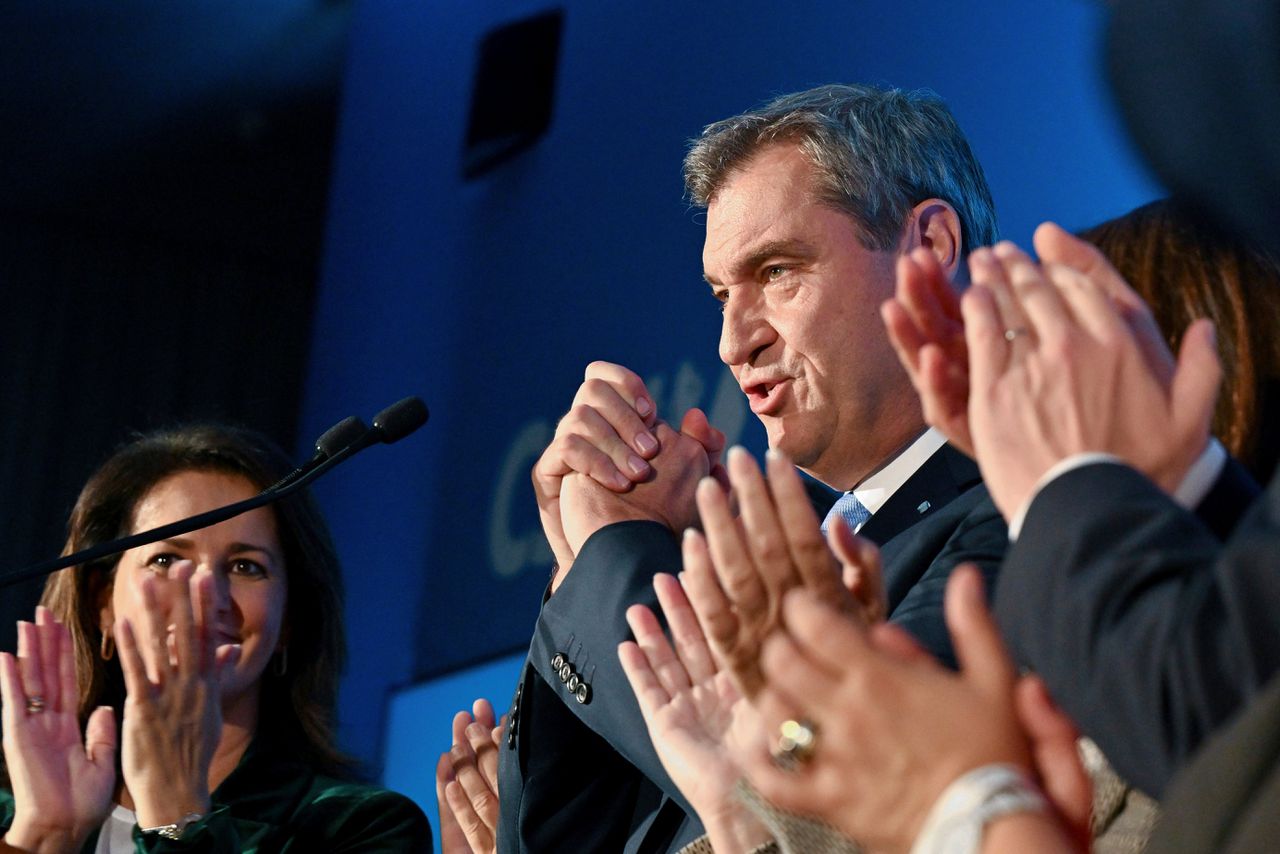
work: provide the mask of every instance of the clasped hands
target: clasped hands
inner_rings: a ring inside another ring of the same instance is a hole
[[[214,632],[206,630],[214,614],[212,577],[196,574],[190,561],[175,562],[168,578],[145,577],[140,587],[147,625],[136,627],[122,616],[113,627],[127,691],[121,736],[118,740],[114,710],[102,706],[90,714],[82,737],[79,719],[75,650],[70,632],[44,608],[38,608],[35,623],[19,622],[19,654],[0,653],[0,695],[3,699],[5,757],[14,793],[15,816],[4,842],[20,850],[75,851],[108,814],[116,788],[115,753],[121,742],[123,785],[132,797],[140,827],[175,823],[183,814],[209,812],[209,766],[221,733],[219,674],[238,660],[239,646],[217,646]],[[161,591],[167,592],[168,605],[161,603]]]
[[[1206,446],[1221,373],[1211,322],[1199,319],[1185,332],[1176,362],[1147,307],[1097,248],[1046,222],[1033,236],[1040,264],[1009,242],[974,250],[968,258],[972,286],[961,300],[930,253],[918,250],[899,260],[896,295],[882,306],[882,315],[901,361],[921,397],[926,420],[978,460],[991,495],[1007,520],[1023,509],[1043,476],[1064,459],[1087,451],[1111,454],[1133,466],[1172,494]]]

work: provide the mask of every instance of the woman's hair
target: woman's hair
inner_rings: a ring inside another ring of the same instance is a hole
[[[1265,482],[1275,467],[1278,449],[1273,442],[1263,442],[1277,407],[1276,383],[1280,376],[1280,260],[1229,236],[1169,200],[1159,200],[1082,232],[1080,237],[1098,246],[1151,308],[1156,321],[1175,353],[1188,326],[1196,318],[1207,317],[1214,322],[1225,376],[1211,428],[1226,448]]]
[[[353,763],[332,745],[338,678],[346,656],[342,619],[342,581],[340,565],[323,519],[312,497],[303,491],[273,504],[287,577],[286,621],[288,644],[287,666],[281,675],[272,662],[263,672],[258,726],[322,772],[346,776]],[[278,446],[257,432],[215,424],[194,424],[144,435],[120,447],[92,476],[81,491],[69,520],[64,555],[131,533],[137,503],[160,481],[183,471],[214,472],[243,477],[261,491],[289,473],[293,467]],[[75,653],[81,721],[98,705],[122,706],[125,691],[117,656],[106,662],[100,654],[103,639],[99,612],[112,590],[118,555],[62,570],[49,578],[41,601],[71,632]]]

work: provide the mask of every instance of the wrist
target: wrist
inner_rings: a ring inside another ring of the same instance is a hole
[[[1021,768],[1008,764],[989,764],[972,769],[953,781],[939,796],[927,816],[910,849],[911,854],[936,854],[940,852],[966,852],[976,854],[980,849],[987,826],[1000,818],[1017,814],[1048,814],[1048,804],[1043,795]]]
[[[79,832],[72,828],[43,826],[16,818],[3,838],[5,845],[24,852],[37,852],[41,854],[53,854],[53,852],[77,852],[88,835],[88,831]]]
[[[190,815],[205,816],[211,811],[211,802],[207,792],[192,792],[181,796],[174,793],[145,799],[135,798],[136,806],[135,810],[136,822],[139,827],[145,829],[177,824]]]
[[[738,802],[737,806],[726,806],[718,811],[695,810],[702,821],[712,847],[715,852],[752,852],[774,839],[769,829],[742,804]]]

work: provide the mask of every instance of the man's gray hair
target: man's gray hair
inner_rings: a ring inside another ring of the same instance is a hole
[[[705,208],[735,170],[742,168],[758,151],[777,142],[793,142],[815,165],[818,198],[851,216],[858,225],[864,248],[883,252],[897,247],[911,207],[929,198],[939,198],[953,205],[961,222],[964,253],[999,239],[993,201],[982,169],[949,109],[937,95],[925,90],[882,89],[863,85],[828,85],[774,99],[758,109],[708,125],[692,145],[684,161],[685,188],[695,204]]]

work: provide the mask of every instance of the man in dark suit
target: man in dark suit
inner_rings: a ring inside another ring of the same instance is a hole
[[[694,201],[708,210],[703,270],[724,315],[719,349],[775,447],[819,481],[846,494],[838,504],[840,515],[881,547],[889,613],[937,656],[952,660],[942,616],[942,590],[950,570],[971,559],[993,574],[1005,549],[1006,531],[971,462],[925,426],[916,393],[894,354],[876,311],[893,290],[895,265],[905,252],[921,248],[948,278],[962,277],[965,254],[995,238],[995,214],[981,170],[949,112],[935,96],[836,85],[793,95],[708,127],[686,158],[686,182]],[[696,410],[686,415],[678,431],[657,421],[652,401],[639,378],[620,366],[596,363],[534,473],[544,527],[559,565],[542,610],[509,722],[500,764],[500,850],[674,850],[701,833],[696,817],[660,765],[616,655],[617,643],[630,637],[623,614],[632,603],[653,604],[652,575],[680,567],[677,534],[696,520],[693,489],[716,465],[723,441]]]

